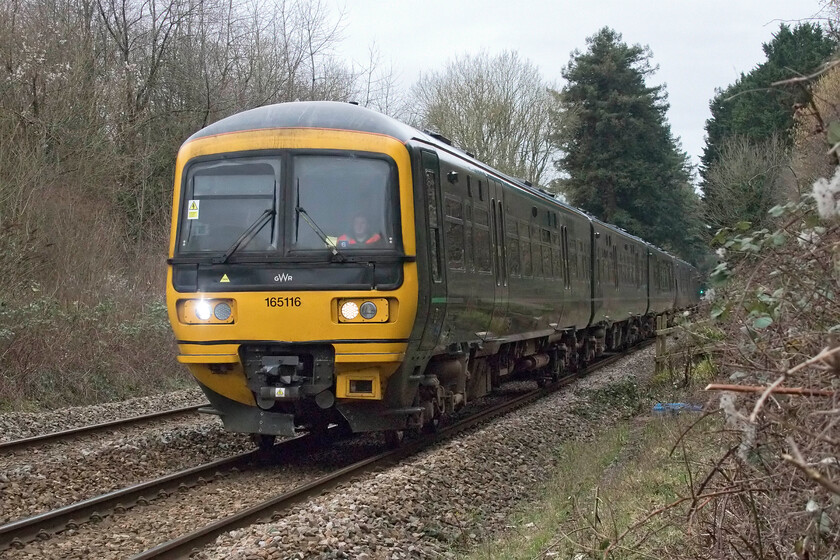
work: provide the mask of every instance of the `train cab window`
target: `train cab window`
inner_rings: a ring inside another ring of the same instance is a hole
[[[268,212],[276,211],[276,201],[280,195],[278,188],[281,164],[279,159],[257,158],[236,158],[231,160],[196,163],[189,168],[187,178],[187,188],[184,198],[179,247],[179,252],[189,253],[200,252],[226,252],[252,224],[258,228],[250,241],[237,249],[239,253],[275,250],[282,242],[277,226],[281,218]]]
[[[296,250],[326,250],[329,246],[316,229],[321,229],[327,237],[327,241],[333,243],[342,251],[369,249],[395,249],[395,219],[396,169],[385,159],[328,155],[298,155],[293,158],[292,204],[288,211],[292,226],[292,248]],[[337,199],[343,203],[336,204]]]

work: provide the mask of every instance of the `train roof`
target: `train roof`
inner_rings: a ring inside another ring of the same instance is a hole
[[[263,106],[226,117],[198,131],[188,138],[187,142],[200,138],[222,134],[252,130],[283,128],[312,128],[350,130],[388,135],[404,143],[417,140],[454,154],[540,198],[549,200],[571,211],[582,213],[579,209],[559,201],[550,194],[518,178],[510,176],[494,169],[435,133],[421,131],[384,114],[350,103],[327,101],[298,101]]]
[[[189,137],[186,142],[209,136],[252,130],[284,128],[309,128],[351,130],[386,135],[405,143],[417,140],[453,154],[505,180],[526,192],[611,229],[627,237],[638,240],[676,260],[681,260],[658,247],[613,225],[602,221],[577,208],[557,199],[549,193],[523,180],[503,173],[478,160],[471,154],[455,146],[437,134],[424,132],[381,113],[352,103],[329,101],[296,101],[263,106],[238,113],[222,119],[198,131]]]
[[[419,135],[423,140],[435,142],[434,138],[388,116],[366,108],[349,103],[326,101],[297,101],[263,106],[226,117],[194,133],[186,142],[199,138],[221,134],[251,130],[283,128],[311,128],[353,130],[390,136],[404,143]]]

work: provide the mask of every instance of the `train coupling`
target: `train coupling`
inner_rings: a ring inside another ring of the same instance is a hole
[[[329,390],[333,384],[334,356],[331,348],[315,346],[290,346],[249,347],[244,353],[245,369],[249,387],[253,392],[258,407],[263,410],[276,410],[276,405],[311,400],[321,408],[329,408],[333,403],[332,394]]]

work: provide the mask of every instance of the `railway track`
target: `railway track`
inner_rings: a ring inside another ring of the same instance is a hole
[[[64,430],[0,443],[0,452],[14,451],[41,444],[58,441],[79,435],[91,434],[115,428],[193,413],[207,404],[184,407],[121,419]]]
[[[521,395],[502,403],[484,409],[456,423],[441,428],[438,432],[407,441],[402,447],[372,454],[352,464],[321,477],[306,482],[292,489],[197,530],[163,543],[134,556],[131,560],[142,560],[156,558],[185,558],[194,549],[213,541],[221,533],[270,519],[271,515],[307,498],[324,492],[341,483],[375,469],[391,465],[436,443],[530,403],[571,383],[578,378],[617,361],[653,343],[646,341],[629,352],[606,357],[591,365],[584,371],[568,376],[553,384]],[[27,542],[37,539],[46,539],[88,521],[96,521],[137,506],[143,506],[157,498],[188,489],[214,479],[223,478],[235,472],[249,470],[256,457],[255,452],[247,452],[175,473],[48,512],[0,526],[0,550],[22,546]],[[313,443],[308,435],[277,443],[274,454],[293,453],[298,448],[308,449]]]

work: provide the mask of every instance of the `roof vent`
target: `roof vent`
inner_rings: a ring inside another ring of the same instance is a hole
[[[451,146],[453,145],[451,140],[440,133],[429,130],[424,130],[425,133],[434,138],[446,144]]]

